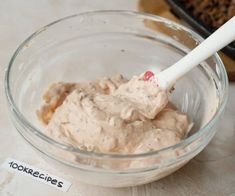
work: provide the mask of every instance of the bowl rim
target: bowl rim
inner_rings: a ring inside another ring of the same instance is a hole
[[[94,158],[125,159],[143,158],[150,156],[154,156],[160,153],[186,145],[187,145],[196,140],[209,130],[218,119],[224,110],[228,99],[228,79],[226,71],[223,63],[218,54],[216,53],[212,56],[216,63],[220,67],[222,81],[224,81],[223,88],[223,93],[221,101],[219,103],[218,108],[213,116],[200,130],[188,137],[182,140],[178,143],[174,145],[160,149],[160,150],[137,154],[117,154],[111,153],[91,152],[82,150],[59,142],[53,139],[45,134],[28,121],[20,111],[15,102],[12,96],[10,84],[11,70],[14,64],[14,62],[23,47],[39,34],[44,32],[50,27],[60,22],[64,21],[78,17],[94,15],[99,14],[119,14],[123,15],[141,17],[141,18],[164,23],[165,25],[169,25],[178,29],[185,31],[191,35],[195,39],[201,43],[204,39],[198,34],[192,30],[182,25],[168,19],[156,15],[139,12],[135,11],[123,10],[99,10],[97,11],[92,11],[75,14],[68,16],[62,18],[50,23],[47,25],[40,28],[32,34],[18,46],[10,60],[10,61],[5,72],[5,76],[4,85],[6,98],[11,112],[14,112],[19,121],[23,123],[31,132],[50,144],[65,150],[87,156],[91,156]]]

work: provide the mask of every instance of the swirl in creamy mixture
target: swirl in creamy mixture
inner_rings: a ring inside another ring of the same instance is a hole
[[[130,81],[126,80],[121,74],[113,77],[81,83],[56,83],[51,85],[43,97],[45,102],[41,109],[37,112],[39,117],[46,125],[47,133],[56,140],[84,150],[107,153],[126,153],[130,154],[139,153],[143,153],[156,150],[176,144],[185,137],[189,129],[189,121],[187,115],[178,111],[168,100],[168,93],[158,88],[154,83],[148,82],[143,80],[142,76],[134,76]]]

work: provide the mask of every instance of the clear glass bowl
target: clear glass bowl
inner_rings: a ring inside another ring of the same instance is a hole
[[[202,41],[201,37],[190,29],[158,16],[122,11],[97,11],[67,17],[54,22],[38,30],[20,45],[13,56],[6,71],[5,86],[6,94],[13,123],[18,131],[30,145],[39,151],[59,169],[70,174],[76,179],[91,184],[113,187],[121,187],[142,184],[159,179],[173,172],[185,164],[202,150],[209,143],[216,131],[216,125],[225,107],[228,93],[228,82],[225,69],[218,55],[214,55],[195,68],[178,81],[170,98],[181,111],[188,113],[194,124],[190,134],[181,142],[173,146],[168,147],[161,150],[142,154],[106,154],[83,151],[58,142],[47,136],[43,126],[37,118],[36,113],[42,102],[42,95],[50,83],[61,81],[76,82],[91,80],[120,73],[129,78],[134,75],[139,74],[151,68],[158,70],[163,69],[171,65]]]

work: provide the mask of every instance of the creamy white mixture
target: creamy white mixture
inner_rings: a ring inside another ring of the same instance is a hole
[[[156,150],[176,144],[185,137],[189,129],[189,120],[186,114],[179,112],[172,104],[168,102],[168,92],[162,90],[153,83],[148,81],[143,81],[143,75],[139,76],[135,76],[129,81],[125,79],[120,75],[112,77],[83,83],[56,83],[51,85],[43,97],[45,102],[41,109],[37,112],[39,117],[46,125],[47,133],[56,140],[88,151],[93,151],[107,153],[142,153]]]

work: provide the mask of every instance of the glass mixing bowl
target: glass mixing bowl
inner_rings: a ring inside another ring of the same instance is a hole
[[[58,142],[47,136],[44,125],[41,124],[36,115],[36,111],[42,103],[42,96],[50,83],[61,81],[70,82],[77,82],[95,79],[120,73],[129,78],[150,69],[161,70],[171,65],[202,41],[201,37],[190,29],[163,18],[157,16],[125,11],[97,11],[82,14],[74,15],[58,20],[38,30],[21,44],[13,55],[6,72],[5,83],[5,90],[12,120],[17,130],[29,144],[43,155],[59,169],[79,180],[91,184],[113,187],[119,187],[130,186],[147,183],[161,178],[173,172],[185,164],[202,150],[209,143],[216,131],[216,125],[225,107],[228,93],[228,81],[224,66],[217,53],[192,70],[177,82],[170,98],[180,110],[187,113],[195,124],[186,139],[175,145],[156,151],[139,154],[107,154],[83,151],[77,148]]]

